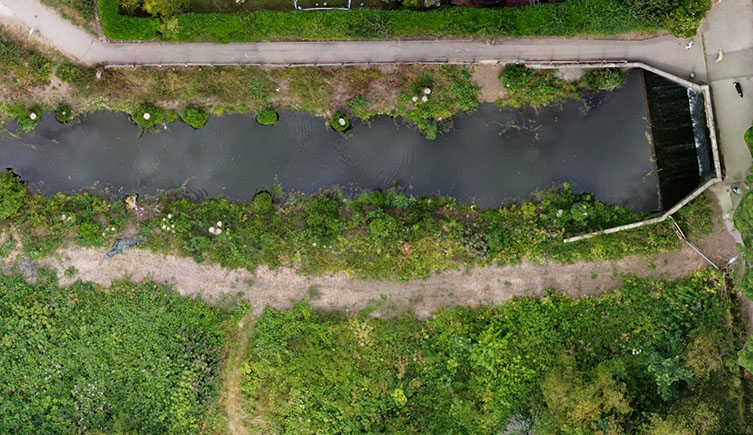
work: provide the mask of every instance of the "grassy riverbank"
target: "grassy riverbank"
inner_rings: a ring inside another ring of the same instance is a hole
[[[4,173],[0,179],[0,223],[18,238],[26,255],[33,258],[49,256],[65,243],[99,247],[109,246],[119,236],[141,234],[147,238],[143,245],[158,252],[173,253],[219,264],[225,267],[255,269],[258,265],[298,267],[303,273],[314,275],[330,272],[346,272],[355,277],[407,280],[466,265],[513,264],[524,260],[570,262],[581,260],[616,259],[632,254],[647,255],[677,248],[678,241],[668,222],[570,244],[562,243],[565,237],[636,221],[642,217],[621,206],[608,206],[593,199],[591,195],[575,195],[567,189],[540,193],[538,201],[511,205],[498,209],[480,210],[444,197],[415,198],[396,192],[371,192],[351,201],[334,192],[292,199],[277,205],[268,193],[262,192],[247,204],[214,199],[196,203],[181,199],[162,197],[142,202],[139,212],[128,212],[121,201],[110,202],[85,194],[71,196],[59,194],[48,198],[29,192],[11,173]],[[700,210],[695,205],[680,212],[680,222],[694,221]],[[14,248],[10,240],[5,252]]]
[[[258,67],[188,68],[145,68],[100,70],[71,63],[58,54],[15,40],[7,35],[0,37],[0,102],[0,117],[17,120],[22,131],[31,132],[45,110],[57,110],[63,122],[72,121],[75,117],[96,110],[115,110],[129,113],[142,131],[146,131],[165,121],[181,119],[200,129],[209,114],[265,112],[274,120],[272,111],[285,109],[305,110],[328,120],[337,112],[345,113],[348,118],[365,120],[380,115],[390,116],[416,128],[429,138],[453,128],[452,117],[456,114],[475,110],[479,104],[480,85],[493,86],[488,83],[475,83],[473,76],[476,67],[403,65],[374,68],[308,68],[267,69]],[[578,81],[570,83],[554,77],[554,70],[536,72],[515,64],[505,69],[500,78],[502,85],[500,105],[539,105],[556,103],[567,98],[580,98],[583,92],[612,90],[621,85],[624,75],[620,70],[591,70]],[[149,120],[142,116],[149,112]]]

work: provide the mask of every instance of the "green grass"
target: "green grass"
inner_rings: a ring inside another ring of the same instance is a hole
[[[5,108],[6,113],[18,123],[20,132],[29,133],[33,131],[44,112],[43,108],[36,107],[28,108],[19,103],[14,104],[8,104]]]
[[[98,4],[105,34],[111,39],[139,39],[143,40],[236,42],[278,39],[324,40],[333,39],[373,39],[418,36],[469,36],[492,37],[549,36],[572,36],[577,34],[610,35],[625,32],[652,30],[660,27],[661,23],[624,3],[616,0],[571,0],[566,2],[519,8],[479,8],[447,7],[429,11],[362,9],[347,11],[329,11],[325,13],[259,11],[250,13],[214,14],[185,13],[169,19],[161,24],[157,18],[138,18],[122,16],[118,12],[118,0],[100,0]]]
[[[627,278],[621,287],[598,296],[577,299],[550,292],[540,298],[521,298],[495,306],[441,309],[425,322],[405,315],[388,320],[373,319],[367,312],[352,315],[318,314],[303,302],[288,311],[264,310],[253,330],[243,370],[242,388],[249,402],[245,411],[271,433],[505,433],[514,427],[534,429],[533,433],[601,433],[606,427],[610,433],[749,433],[750,409],[746,405],[742,374],[735,366],[735,347],[742,334],[729,321],[734,304],[721,293],[721,276],[710,272],[701,272],[675,283]],[[712,431],[695,432],[699,423]]]
[[[107,289],[80,283],[64,288],[45,278],[31,287],[19,275],[7,276],[0,274],[0,322],[3,326],[2,348],[0,363],[5,368],[0,375],[0,393],[3,399],[0,409],[0,433],[195,433],[216,400],[227,332],[238,320],[241,310],[232,315],[206,305],[197,299],[184,298],[170,289],[151,283],[117,282]]]

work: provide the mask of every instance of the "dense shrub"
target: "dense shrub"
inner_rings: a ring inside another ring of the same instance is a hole
[[[183,121],[188,124],[195,129],[202,128],[206,123],[208,119],[208,115],[200,109],[192,108],[186,108],[181,112],[180,116]]]
[[[649,30],[662,26],[665,22],[655,20],[617,0],[577,0],[531,7],[507,8],[493,8],[445,7],[429,11],[387,10],[365,8],[348,11],[328,11],[324,13],[259,11],[251,13],[219,14],[184,13],[168,19],[162,26],[157,18],[137,18],[118,14],[118,0],[100,0],[98,4],[105,34],[112,39],[153,39],[157,37],[172,41],[197,41],[201,40],[222,42],[285,39],[325,40],[332,39],[366,39],[429,35],[434,36],[468,36],[491,37],[536,36],[571,36],[577,34],[600,34],[609,35],[622,32]]]
[[[582,82],[582,86],[589,90],[596,91],[613,91],[624,84],[625,77],[625,73],[623,70],[616,68],[602,68],[600,69],[590,69],[586,71]]]
[[[329,125],[335,130],[339,132],[343,132],[347,131],[350,127],[350,122],[347,116],[342,112],[336,112],[329,121]]]
[[[131,113],[131,118],[136,124],[140,128],[141,132],[144,132],[152,130],[158,125],[165,121],[168,112],[163,108],[148,103],[144,103],[135,107]]]
[[[120,14],[120,0],[98,0],[97,3],[103,31],[108,38],[126,40],[151,40],[157,37],[160,26],[160,22],[158,18],[151,17],[147,18],[133,17]]]
[[[26,190],[23,184],[18,180],[13,172],[9,170],[4,172],[0,172],[0,220],[8,219],[17,214],[23,203],[26,196]]]
[[[18,124],[21,132],[29,133],[33,131],[44,112],[41,108],[37,107],[27,108],[22,103],[6,104],[6,111]]]
[[[736,332],[727,320],[733,304],[721,294],[721,275],[703,271],[676,283],[626,278],[622,287],[599,296],[578,299],[552,293],[536,298],[517,299],[494,307],[441,309],[425,322],[407,316],[378,321],[364,313],[349,316],[319,314],[304,303],[286,311],[265,310],[256,323],[248,348],[241,387],[249,401],[247,410],[272,433],[514,433],[513,428],[526,428],[533,433],[650,433],[670,419],[669,433],[690,433],[680,429],[693,425],[694,413],[674,411],[690,402],[708,409],[708,421],[717,421],[730,433],[744,433],[750,410],[746,408],[741,374],[734,365]],[[655,377],[652,361],[666,362],[668,376]],[[662,396],[663,389],[672,389],[672,396]]]
[[[272,109],[264,109],[258,113],[256,119],[259,124],[264,125],[275,125],[278,121],[279,117],[276,111]]]
[[[423,73],[410,83],[408,92],[401,93],[398,98],[398,107],[397,114],[401,116],[410,124],[414,124],[420,132],[430,139],[434,139],[442,126],[451,127],[451,117],[458,113],[474,111],[479,105],[477,97],[479,88],[472,83],[470,71],[451,67],[443,67],[436,71]]]
[[[555,70],[533,70],[521,64],[507,64],[501,74],[499,80],[512,97],[501,100],[497,104],[516,106],[529,105],[533,107],[552,104],[568,98],[580,98],[580,93],[574,84],[555,78],[554,74]]]
[[[196,433],[200,423],[216,397],[225,336],[223,323],[232,321],[231,317],[197,300],[180,297],[175,291],[150,283],[138,284],[119,282],[104,290],[91,284],[76,284],[65,289],[46,281],[31,287],[19,276],[0,275],[0,319],[4,332],[0,362],[5,369],[0,375],[0,416],[0,433]]]
[[[56,113],[56,118],[59,122],[64,123],[68,122],[73,118],[73,114],[71,108],[65,105],[57,106]]]

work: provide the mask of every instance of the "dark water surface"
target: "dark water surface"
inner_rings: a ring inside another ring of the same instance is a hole
[[[593,192],[600,201],[624,204],[641,211],[661,210],[641,73],[634,71],[622,89],[539,110],[507,108],[501,109],[487,103],[471,114],[455,117],[455,129],[431,142],[416,131],[388,118],[377,118],[368,125],[355,121],[350,136],[344,137],[325,127],[323,120],[302,112],[282,112],[280,123],[273,127],[259,126],[251,115],[230,115],[210,118],[206,127],[197,131],[180,122],[169,125],[167,130],[140,136],[126,114],[95,111],[70,127],[56,123],[53,112],[45,115],[33,135],[16,138],[0,134],[0,166],[14,169],[21,177],[39,186],[41,193],[72,192],[95,185],[121,193],[153,194],[183,187],[186,193],[199,199],[222,196],[240,200],[250,199],[256,192],[279,183],[285,191],[312,193],[335,185],[349,190],[399,187],[416,196],[439,192],[482,207],[495,207],[509,199],[530,197],[535,190],[550,188],[553,184],[571,181],[575,192]]]

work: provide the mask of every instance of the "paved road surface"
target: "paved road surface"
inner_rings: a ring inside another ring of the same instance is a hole
[[[189,43],[109,43],[100,41],[62,18],[55,12],[42,6],[38,0],[0,0],[0,4],[25,26],[35,29],[41,37],[51,42],[62,51],[88,64],[121,64],[154,65],[185,64],[263,64],[267,65],[364,63],[477,62],[488,60],[507,62],[519,60],[539,61],[560,60],[618,60],[627,59],[644,62],[686,76],[690,72],[695,72],[700,80],[705,80],[704,58],[700,49],[685,51],[686,41],[668,37],[637,41],[555,39],[503,40],[493,43],[477,40],[367,41],[293,42],[264,42],[233,44]]]

